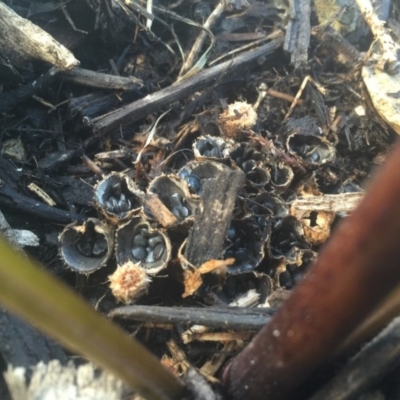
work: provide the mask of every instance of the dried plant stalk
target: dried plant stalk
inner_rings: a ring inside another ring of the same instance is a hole
[[[297,199],[292,203],[291,208],[294,215],[296,211],[323,211],[337,213],[350,213],[358,204],[364,196],[364,193],[345,193],[334,195],[313,196],[309,196],[302,198]]]

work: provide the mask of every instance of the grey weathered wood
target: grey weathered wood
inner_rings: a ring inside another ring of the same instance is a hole
[[[223,252],[228,229],[231,222],[232,214],[237,196],[244,183],[245,179],[244,173],[240,170],[222,172],[214,179],[205,180],[203,184],[202,203],[202,209],[200,213],[195,216],[194,224],[189,233],[184,254],[185,257],[193,266],[200,267],[204,262],[215,259],[220,259]]]
[[[69,50],[58,42],[49,34],[28,20],[21,17],[5,4],[0,1],[0,48],[3,57],[9,60],[12,65],[23,67],[26,61],[34,59],[48,62],[64,70],[71,69],[80,63]]]
[[[284,50],[291,53],[291,63],[297,68],[306,63],[308,59],[308,49],[310,42],[310,31],[311,33],[310,14],[311,9],[310,4],[310,0],[290,0],[290,20],[286,30],[286,33],[284,45]]]
[[[134,77],[124,77],[107,74],[80,68],[76,68],[59,75],[60,78],[78,84],[91,87],[103,89],[111,89],[129,91],[140,89],[144,85],[142,80]]]

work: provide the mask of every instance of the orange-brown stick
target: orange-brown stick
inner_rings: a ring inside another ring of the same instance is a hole
[[[342,222],[324,248],[309,273],[297,287],[272,319],[256,336],[253,340],[231,363],[225,371],[224,376],[225,386],[232,399],[264,399],[273,400],[293,398],[292,393],[320,365],[329,360],[337,347],[400,281],[400,143],[397,143],[387,162],[377,174],[369,186],[365,197],[352,215]]]

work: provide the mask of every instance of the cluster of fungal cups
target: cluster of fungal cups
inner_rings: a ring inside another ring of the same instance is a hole
[[[74,223],[66,227],[60,236],[60,254],[69,268],[83,274],[89,274],[111,263],[114,257],[118,268],[109,277],[110,287],[117,300],[126,303],[133,302],[146,292],[153,277],[166,268],[171,258],[173,248],[169,236],[171,232],[185,240],[193,221],[193,217],[200,208],[204,181],[216,177],[221,171],[229,169],[240,169],[245,173],[246,183],[238,198],[231,225],[227,232],[223,259],[234,258],[236,262],[227,270],[228,276],[253,272],[266,258],[286,267],[279,269],[286,274],[303,264],[305,255],[310,258],[310,244],[304,234],[301,222],[289,214],[290,200],[287,194],[295,174],[290,166],[280,160],[256,140],[241,141],[244,137],[248,138],[248,129],[255,124],[254,113],[250,112],[252,119],[248,127],[242,120],[235,129],[234,122],[237,114],[230,109],[227,115],[222,117],[221,129],[224,134],[220,137],[201,136],[193,144],[194,159],[172,174],[159,176],[151,182],[145,193],[139,189],[128,173],[112,173],[99,182],[95,188],[94,202],[100,218],[90,218],[83,224]],[[286,152],[300,164],[310,169],[334,160],[335,148],[316,131],[312,134],[291,128],[290,121],[286,135]],[[147,203],[149,196],[156,196],[174,218],[173,225],[164,225],[149,208]],[[245,107],[241,107],[239,115],[247,115]],[[176,252],[181,243],[174,243]]]
[[[145,194],[139,190],[126,173],[111,173],[95,186],[95,204],[99,213],[99,219],[91,218],[81,225],[75,223],[68,225],[60,235],[60,250],[62,258],[69,268],[83,274],[89,274],[107,265],[114,255],[118,266],[116,270],[109,278],[111,289],[117,300],[127,303],[131,302],[146,292],[152,277],[167,266],[171,256],[171,246],[169,238],[165,232],[153,224],[144,217],[143,207]]]

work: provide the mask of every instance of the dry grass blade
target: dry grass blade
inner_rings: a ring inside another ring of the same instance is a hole
[[[88,305],[61,283],[32,262],[12,250],[4,241],[0,239],[0,252],[2,256],[0,260],[0,303],[13,312],[30,321],[45,332],[73,351],[82,354],[124,381],[139,393],[147,399],[179,399],[183,388],[179,381],[166,369],[162,366],[155,357],[137,342],[124,333],[116,326],[98,314]]]

